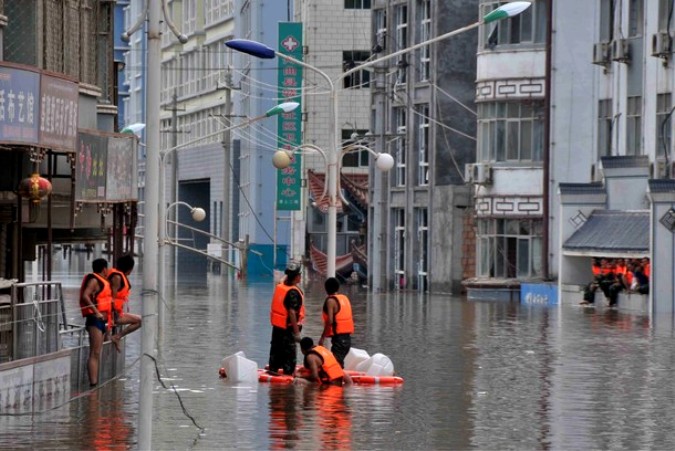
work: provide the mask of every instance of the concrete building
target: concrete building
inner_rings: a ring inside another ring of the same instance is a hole
[[[377,55],[371,53],[372,40],[370,0],[339,1],[323,0],[295,0],[294,5],[294,20],[302,23],[304,53],[303,61],[321,70],[336,83],[339,106],[339,137],[345,147],[359,139],[368,146],[374,143],[364,139],[370,130],[371,115],[369,109],[373,72],[363,70],[341,80],[342,73]],[[367,188],[370,157],[367,151],[345,153],[341,160],[341,190],[349,203],[342,203],[338,208],[336,247],[338,273],[348,278],[355,269],[364,278],[368,270],[364,259],[368,209]],[[303,178],[307,181],[303,196],[303,209],[292,216],[293,234],[291,253],[294,258],[309,257],[315,270],[325,274],[325,259],[327,235],[326,213],[327,209],[327,198],[322,199],[327,164],[319,154],[303,156]],[[329,132],[332,126],[329,87],[320,75],[305,69],[302,101],[303,126],[302,143],[315,145],[327,151],[334,151]]]
[[[547,0],[534,0],[530,8],[517,17],[481,27],[479,34],[477,63],[476,100],[478,113],[476,163],[466,167],[467,182],[473,186],[476,242],[476,276],[465,281],[470,297],[480,297],[485,289],[494,297],[498,292],[507,297],[520,290],[520,280],[545,279],[546,265],[544,256],[547,224],[545,197],[543,186],[546,151],[546,72]],[[481,0],[479,13],[481,17],[505,2]]]
[[[672,89],[675,72],[672,61],[672,2],[635,0],[557,1],[534,0],[531,8],[521,16],[480,31],[476,100],[479,104],[477,163],[466,168],[475,191],[477,278],[466,280],[470,295],[512,296],[523,282],[559,280],[562,301],[579,300],[579,288],[589,282],[591,257],[635,258],[650,255],[653,263],[652,287],[665,287],[672,278],[672,258],[654,247],[655,243],[671,243],[668,200],[672,198],[672,184],[666,183],[672,175]],[[645,311],[672,310],[672,295],[660,291]],[[498,2],[481,0],[481,15],[497,6]],[[547,35],[552,49],[547,60]],[[549,36],[548,5],[552,5]]]
[[[475,32],[467,32],[377,66],[373,75],[372,120],[377,150],[391,153],[397,162],[393,171],[385,175],[373,172],[368,240],[371,265],[370,279],[373,290],[405,289],[459,293],[467,264],[466,242],[465,231],[471,231],[470,189],[464,182],[464,166],[474,161],[476,142],[476,115],[474,103],[476,70],[475,50],[478,38]],[[454,1],[439,2],[423,0],[395,1],[374,0],[371,37],[376,56],[385,55],[475,22],[478,2]]]

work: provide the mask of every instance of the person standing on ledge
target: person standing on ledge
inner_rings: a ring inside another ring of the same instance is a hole
[[[131,286],[128,277],[131,273],[135,265],[133,257],[126,253],[117,259],[115,267],[108,272],[108,279],[111,287],[114,303],[115,323],[118,325],[129,325],[111,337],[111,340],[118,352],[120,352],[119,345],[121,338],[133,332],[141,327],[142,321],[140,316],[125,311],[125,306],[128,302]]]
[[[107,279],[108,263],[105,258],[97,258],[92,263],[92,272],[84,276],[81,286],[79,299],[82,315],[85,319],[85,326],[88,332],[90,349],[87,364],[89,379],[91,388],[96,387],[98,383],[99,367],[101,353],[104,337],[113,324],[112,290]]]
[[[298,285],[301,279],[301,267],[299,263],[290,260],[285,271],[286,276],[282,282],[276,285],[273,296],[270,313],[271,323],[273,327],[272,333],[268,371],[276,374],[281,369],[285,374],[292,375],[295,371],[297,360],[297,349],[296,344],[301,338],[300,333],[305,315],[304,294]]]
[[[338,293],[340,286],[339,282],[336,278],[332,277],[326,280],[324,285],[327,296],[324,303],[322,314],[324,329],[319,341],[319,345],[323,346],[326,337],[331,337],[331,351],[342,368],[344,368],[344,360],[351,347],[351,335],[354,331],[354,324],[350,300],[346,295]]]

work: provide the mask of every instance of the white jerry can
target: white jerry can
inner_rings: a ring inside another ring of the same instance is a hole
[[[236,382],[257,383],[258,375],[258,368],[257,363],[246,358],[243,351],[240,351],[232,355],[225,357],[221,362],[221,375],[231,382]]]
[[[359,364],[364,361],[368,360],[370,357],[367,351],[360,349],[351,347],[349,353],[345,356],[344,365],[344,369],[354,371]]]
[[[356,371],[363,372],[370,376],[394,376],[394,365],[390,358],[385,355],[380,353],[373,354],[373,356],[357,365]]]

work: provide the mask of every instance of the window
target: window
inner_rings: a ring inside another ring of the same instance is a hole
[[[629,0],[629,18],[628,37],[638,37],[643,35],[643,30],[644,22],[643,15],[644,11],[643,0]]]
[[[513,278],[533,278],[541,275],[541,264],[542,260],[541,249],[542,221],[538,219],[478,219],[477,224],[477,272],[480,277]]]
[[[641,144],[642,138],[641,134],[642,120],[642,96],[632,96],[627,99],[626,133],[626,155],[641,155]]]
[[[371,0],[345,0],[344,7],[346,9],[370,9],[371,7]]]
[[[600,41],[605,42],[609,42],[613,40],[614,28],[614,14],[615,0],[600,0]]]
[[[407,10],[407,5],[397,5],[395,9],[396,31],[395,50],[400,50],[408,47],[408,33]],[[397,78],[397,84],[404,84],[407,80],[407,70],[408,64],[405,55],[401,55],[399,60],[397,62],[398,71]]]
[[[666,155],[670,155],[672,126],[671,114],[672,102],[670,93],[657,94],[656,127],[657,125],[657,146],[656,155],[662,157]]]
[[[419,30],[418,43],[428,41],[431,37],[431,8],[429,0],[418,0],[418,6],[417,8],[419,20]],[[419,50],[419,81],[423,82],[429,80],[430,74],[430,62],[431,46],[427,45]]]
[[[406,107],[395,107],[394,113],[396,132],[397,135],[401,135],[400,138],[395,141],[396,151],[396,157],[395,155],[396,165],[395,182],[397,187],[402,187],[406,185],[406,137],[405,139],[407,117],[406,112]]]
[[[675,5],[671,0],[659,0],[659,18],[658,27],[659,31],[665,31],[669,29],[669,22],[671,26],[672,24]]]
[[[419,291],[427,291],[428,261],[428,210],[425,208],[415,208],[414,210],[416,230],[417,230],[417,241],[416,245],[417,249],[417,287]]]
[[[601,99],[598,103],[598,153],[599,157],[607,156],[611,156],[612,142],[613,116],[613,112],[612,99]]]
[[[183,0],[183,27],[182,32],[187,35],[193,34],[196,30],[196,0]]]
[[[370,52],[366,51],[343,51],[343,71],[346,72],[358,66],[367,61],[370,57]],[[370,72],[366,70],[357,71],[344,78],[343,82],[344,88],[359,89],[369,87],[370,77]]]
[[[365,168],[369,167],[369,155],[368,151],[362,150],[347,153],[343,155],[341,167],[349,167],[356,168],[360,167]],[[359,137],[363,137],[369,131],[367,130],[342,129],[342,139],[343,145],[348,144],[352,141],[352,134],[356,133]]]
[[[404,267],[405,269],[405,210],[397,208],[393,211],[395,220],[394,235],[394,271],[399,280],[398,286],[402,286],[400,283],[405,276]]]
[[[547,0],[535,0],[530,7],[522,13],[509,19],[497,21],[482,27],[481,38],[482,42],[481,47],[491,49],[499,45],[529,43],[544,43],[546,38],[547,8]],[[487,1],[481,4],[481,17],[508,2],[504,1]]]
[[[396,36],[396,40],[395,45],[396,50],[400,50],[408,47],[408,20],[407,16],[408,12],[407,5],[395,5]]]
[[[379,53],[386,49],[387,20],[386,11],[387,10],[381,9],[373,11],[374,17],[374,21],[375,39],[373,43],[373,53]]]
[[[231,16],[234,11],[234,4],[233,0],[205,0],[204,6],[205,12],[205,24],[208,25],[214,24]]]
[[[417,116],[418,128],[417,140],[418,154],[418,167],[417,182],[419,186],[427,186],[429,182],[429,109],[428,105],[424,105],[419,108]]]
[[[494,102],[479,104],[478,109],[478,137],[479,161],[541,161],[544,142],[544,136],[543,132],[544,104],[543,99],[533,101],[507,102]]]

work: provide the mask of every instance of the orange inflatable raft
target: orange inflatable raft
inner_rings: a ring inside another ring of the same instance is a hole
[[[404,381],[403,377],[395,376],[369,376],[362,372],[350,371],[348,369],[347,373],[351,376],[352,380],[355,385],[384,385],[389,386],[402,385]],[[294,377],[291,375],[274,375],[270,374],[264,369],[258,369],[258,379],[260,383],[283,384],[292,384]]]

